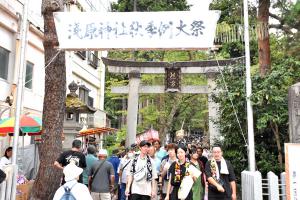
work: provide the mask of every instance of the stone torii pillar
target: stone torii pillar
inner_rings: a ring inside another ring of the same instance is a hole
[[[138,109],[139,101],[139,92],[140,80],[140,76],[141,76],[139,71],[131,71],[129,74],[129,82],[128,101],[127,120],[127,132],[128,134],[126,138],[126,145],[127,147],[134,143],[135,143],[136,139],[137,125]]]
[[[213,94],[217,93],[217,91],[215,91],[216,86],[217,86],[215,81],[216,75],[215,73],[207,73],[206,75],[207,79],[208,89],[208,102],[209,128],[209,138],[210,144],[213,144],[217,138],[218,139],[220,137],[220,133],[219,128],[215,123],[219,118],[219,104],[215,103],[212,98]]]

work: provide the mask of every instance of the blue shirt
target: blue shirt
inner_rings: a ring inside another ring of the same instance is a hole
[[[159,151],[156,151],[155,156],[157,158],[161,161],[163,160],[161,159],[167,155],[167,151],[161,148],[160,147]]]
[[[84,170],[82,174],[83,174],[83,184],[86,184],[87,186],[88,182],[88,172],[93,164],[94,164],[95,161],[99,159],[98,158],[92,154],[87,154],[86,157],[86,163],[87,167]]]
[[[119,180],[118,169],[120,163],[120,159],[115,155],[112,155],[111,157],[106,160],[111,163],[113,166],[115,173],[115,184],[118,184]]]
[[[155,157],[154,162],[156,168],[156,172],[159,173],[160,171],[161,160],[159,158]]]

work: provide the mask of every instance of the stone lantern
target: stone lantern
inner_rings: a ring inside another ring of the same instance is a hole
[[[76,93],[78,86],[74,81],[68,85],[70,92],[71,93],[67,94],[66,101],[66,106],[64,122],[64,135],[65,139],[64,140],[63,147],[64,149],[68,149],[72,147],[72,142],[76,137],[78,133],[83,127],[83,122],[82,124],[83,119],[81,119],[80,114],[93,114],[97,111],[96,110],[95,108],[89,106],[80,99]]]

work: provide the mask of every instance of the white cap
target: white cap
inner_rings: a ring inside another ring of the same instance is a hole
[[[98,155],[106,155],[107,157],[108,153],[106,149],[105,149],[99,149]]]
[[[76,166],[74,162],[72,162],[65,167],[64,168],[63,172],[65,176],[65,180],[66,182],[69,181],[77,179],[83,171],[83,169],[77,166]]]

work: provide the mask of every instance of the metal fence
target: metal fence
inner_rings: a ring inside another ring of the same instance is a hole
[[[245,200],[261,200],[265,199],[272,200],[286,200],[286,179],[285,172],[284,172],[280,174],[280,178],[272,172],[268,172],[267,177],[266,179],[262,179],[261,173],[257,171],[255,172],[243,171],[242,174],[242,199]]]

